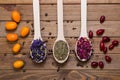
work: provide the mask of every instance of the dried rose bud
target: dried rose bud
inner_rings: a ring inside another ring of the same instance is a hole
[[[115,46],[118,46],[119,43],[118,40],[114,40],[113,42],[112,40],[112,44]]]
[[[101,69],[104,68],[104,64],[103,61],[100,61],[99,64],[99,66]]]
[[[96,68],[98,66],[98,62],[91,62],[91,67]]]
[[[102,24],[105,20],[105,16],[101,16],[100,19],[100,23]]]
[[[104,47],[103,51],[106,55],[107,51],[107,47]]]
[[[98,35],[102,35],[104,33],[104,29],[100,29],[96,31],[97,36]]]
[[[110,56],[105,56],[105,60],[110,63],[112,60]]]
[[[107,36],[103,36],[102,39],[103,42],[109,42],[110,40],[111,39]]]
[[[93,38],[93,33],[90,29],[89,33],[88,37],[89,35],[89,38]]]
[[[100,50],[103,51],[105,47],[105,45],[103,41],[101,41],[99,47],[100,45]]]
[[[112,50],[114,47],[114,45],[112,44],[110,45],[109,46],[109,50]]]

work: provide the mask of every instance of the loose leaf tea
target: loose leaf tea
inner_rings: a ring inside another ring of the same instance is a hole
[[[88,39],[82,37],[78,40],[77,45],[77,54],[80,59],[87,59],[88,60],[90,58],[92,50],[92,46],[90,42],[89,40],[88,42]]]
[[[54,48],[54,52],[55,56],[58,60],[63,60],[67,57],[68,53],[68,48],[67,43],[61,40],[57,42],[56,43]]]
[[[34,40],[30,48],[31,50],[31,57],[33,61],[34,62],[38,63],[43,62],[44,58],[45,60],[45,56],[46,46],[43,44],[46,42],[44,42],[39,39],[35,40]]]

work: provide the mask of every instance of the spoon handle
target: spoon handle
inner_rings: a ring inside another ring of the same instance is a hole
[[[63,25],[63,0],[57,0],[57,12],[58,24],[58,32],[57,39],[60,40],[64,40],[64,36]]]
[[[81,0],[81,35],[80,33],[81,37],[88,37],[87,32],[87,0]]]
[[[33,8],[34,22],[34,40],[37,39],[43,39],[41,38],[40,27],[40,9],[39,11],[40,7],[39,4],[39,0],[33,0]]]

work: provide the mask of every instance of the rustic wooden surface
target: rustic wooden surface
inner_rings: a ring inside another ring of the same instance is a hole
[[[116,47],[113,51],[108,51],[107,55],[109,55],[112,57],[112,61],[110,64],[106,63],[105,59],[104,58],[104,54],[99,50],[99,46],[98,42],[102,39],[94,34],[94,38],[92,39],[93,43],[94,53],[91,59],[86,63],[82,63],[77,60],[74,54],[75,54],[74,50],[75,44],[80,32],[80,0],[64,0],[64,25],[65,37],[69,44],[70,48],[70,56],[68,60],[65,64],[61,65],[57,64],[53,58],[52,54],[52,50],[53,44],[56,38],[57,30],[56,4],[56,0],[40,0],[41,8],[41,30],[43,39],[48,41],[47,44],[47,52],[48,52],[46,61],[44,63],[40,64],[34,64],[31,60],[29,56],[29,47],[33,38],[33,17],[32,0],[0,0],[0,80],[120,80],[120,50],[120,46]],[[120,0],[88,0],[88,31],[91,30],[95,33],[97,29],[103,28],[106,30],[105,31],[104,35],[108,35],[111,39],[111,41],[115,39],[120,40]],[[14,43],[11,43],[7,42],[6,38],[6,34],[11,32],[6,31],[5,28],[5,24],[7,21],[11,21],[11,12],[12,10],[16,10],[20,11],[22,18],[21,22],[18,26],[17,30],[13,31],[19,35],[20,30],[22,26],[27,25],[31,28],[31,31],[28,37],[24,38],[20,38],[20,36],[18,41]],[[25,65],[23,69],[17,71],[13,69],[12,64],[15,60],[17,60],[20,59],[24,60],[26,64]],[[95,69],[91,68],[90,63],[92,61],[102,61],[106,64],[105,65],[104,69],[95,68],[97,69]],[[11,50],[13,45],[18,42],[22,44],[22,48],[18,55],[13,55],[12,51]],[[106,21],[102,24],[99,23],[99,18],[102,14],[106,16]],[[107,46],[111,43],[108,43]]]

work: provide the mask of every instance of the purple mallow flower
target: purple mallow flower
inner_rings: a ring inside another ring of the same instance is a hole
[[[37,39],[36,40],[35,39],[30,47],[31,51],[32,51],[31,56],[31,57],[33,61],[33,62],[40,63],[38,62],[43,62],[43,61],[45,58],[45,54],[46,46],[43,44],[46,42],[41,41],[43,40]]]

